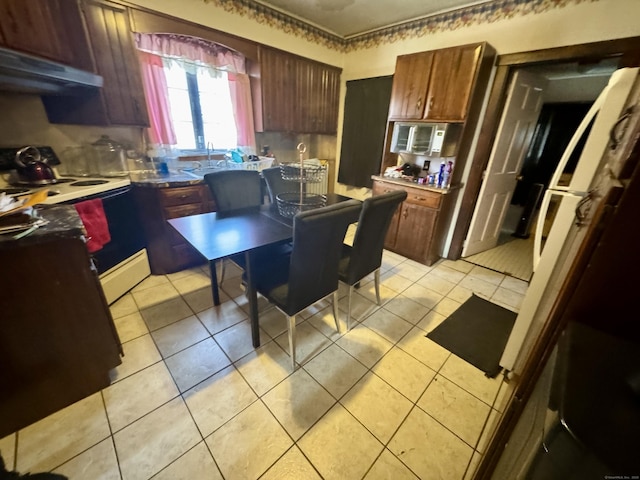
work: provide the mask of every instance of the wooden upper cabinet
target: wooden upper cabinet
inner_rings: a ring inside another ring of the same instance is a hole
[[[464,122],[468,112],[472,93],[482,57],[483,51],[486,44],[482,43],[399,56],[397,60],[389,114],[389,119],[400,120],[412,119],[417,120],[455,122]]]
[[[4,47],[79,68],[90,69],[90,55],[77,0],[0,0],[0,44]]]
[[[433,60],[433,52],[430,51],[414,54],[398,56],[395,70],[389,112],[389,117],[397,119],[422,119],[425,108],[425,98],[427,93]]]
[[[67,96],[42,96],[43,101],[48,118],[51,123],[90,125],[101,125],[149,126],[149,123],[139,63],[130,27],[127,9],[120,5],[106,1],[88,0],[82,2],[82,9],[94,61],[94,71],[103,77],[104,82],[102,88],[90,91],[83,95]]]
[[[309,60],[283,51],[261,46],[259,51],[259,88],[255,88],[258,82],[254,83],[253,91],[257,131],[267,131],[313,133],[333,133],[337,131],[340,79],[341,69]]]
[[[292,56],[274,49],[261,48],[259,56],[262,94],[262,110],[259,114],[262,118],[262,130],[267,131],[291,131],[295,123],[294,119],[295,101],[296,67]]]
[[[103,94],[107,117],[110,124],[145,126],[149,125],[139,63],[129,24],[128,14],[124,7],[108,2],[92,2],[85,2],[83,7],[89,35],[94,55],[97,71],[104,79]]]
[[[481,56],[482,45],[470,45],[460,47],[444,49],[434,52],[432,68],[424,115],[424,119],[443,121],[465,121],[476,74]]]

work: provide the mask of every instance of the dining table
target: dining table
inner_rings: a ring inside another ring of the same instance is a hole
[[[269,203],[258,207],[251,207],[224,213],[213,212],[170,219],[166,221],[210,264],[211,285],[214,305],[220,305],[219,289],[216,270],[216,260],[244,253],[245,265],[246,294],[250,309],[250,318],[253,347],[260,347],[259,317],[257,293],[252,275],[254,258],[259,249],[269,246],[290,242],[293,237],[293,218],[280,215],[277,205]],[[331,193],[326,195],[328,205],[347,200],[351,197]]]

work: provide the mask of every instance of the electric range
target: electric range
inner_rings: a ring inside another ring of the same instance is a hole
[[[8,195],[13,196],[17,196],[28,195],[44,189],[48,190],[48,198],[41,203],[50,204],[61,203],[106,192],[130,185],[130,180],[128,176],[124,177],[66,177],[58,178],[56,183],[46,185],[38,186],[23,184],[17,181],[14,173],[0,175],[0,193],[4,192]]]

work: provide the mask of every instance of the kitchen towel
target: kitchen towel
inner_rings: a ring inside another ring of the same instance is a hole
[[[106,243],[110,242],[111,238],[105,213],[104,211],[102,199],[94,199],[76,203],[74,206],[80,217],[87,233],[87,247],[90,253],[95,252],[103,248]]]

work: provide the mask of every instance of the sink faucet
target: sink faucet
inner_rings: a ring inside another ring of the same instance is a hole
[[[211,160],[211,153],[214,149],[213,143],[209,141],[208,141],[206,145],[207,153],[207,165],[210,167],[212,167]]]

